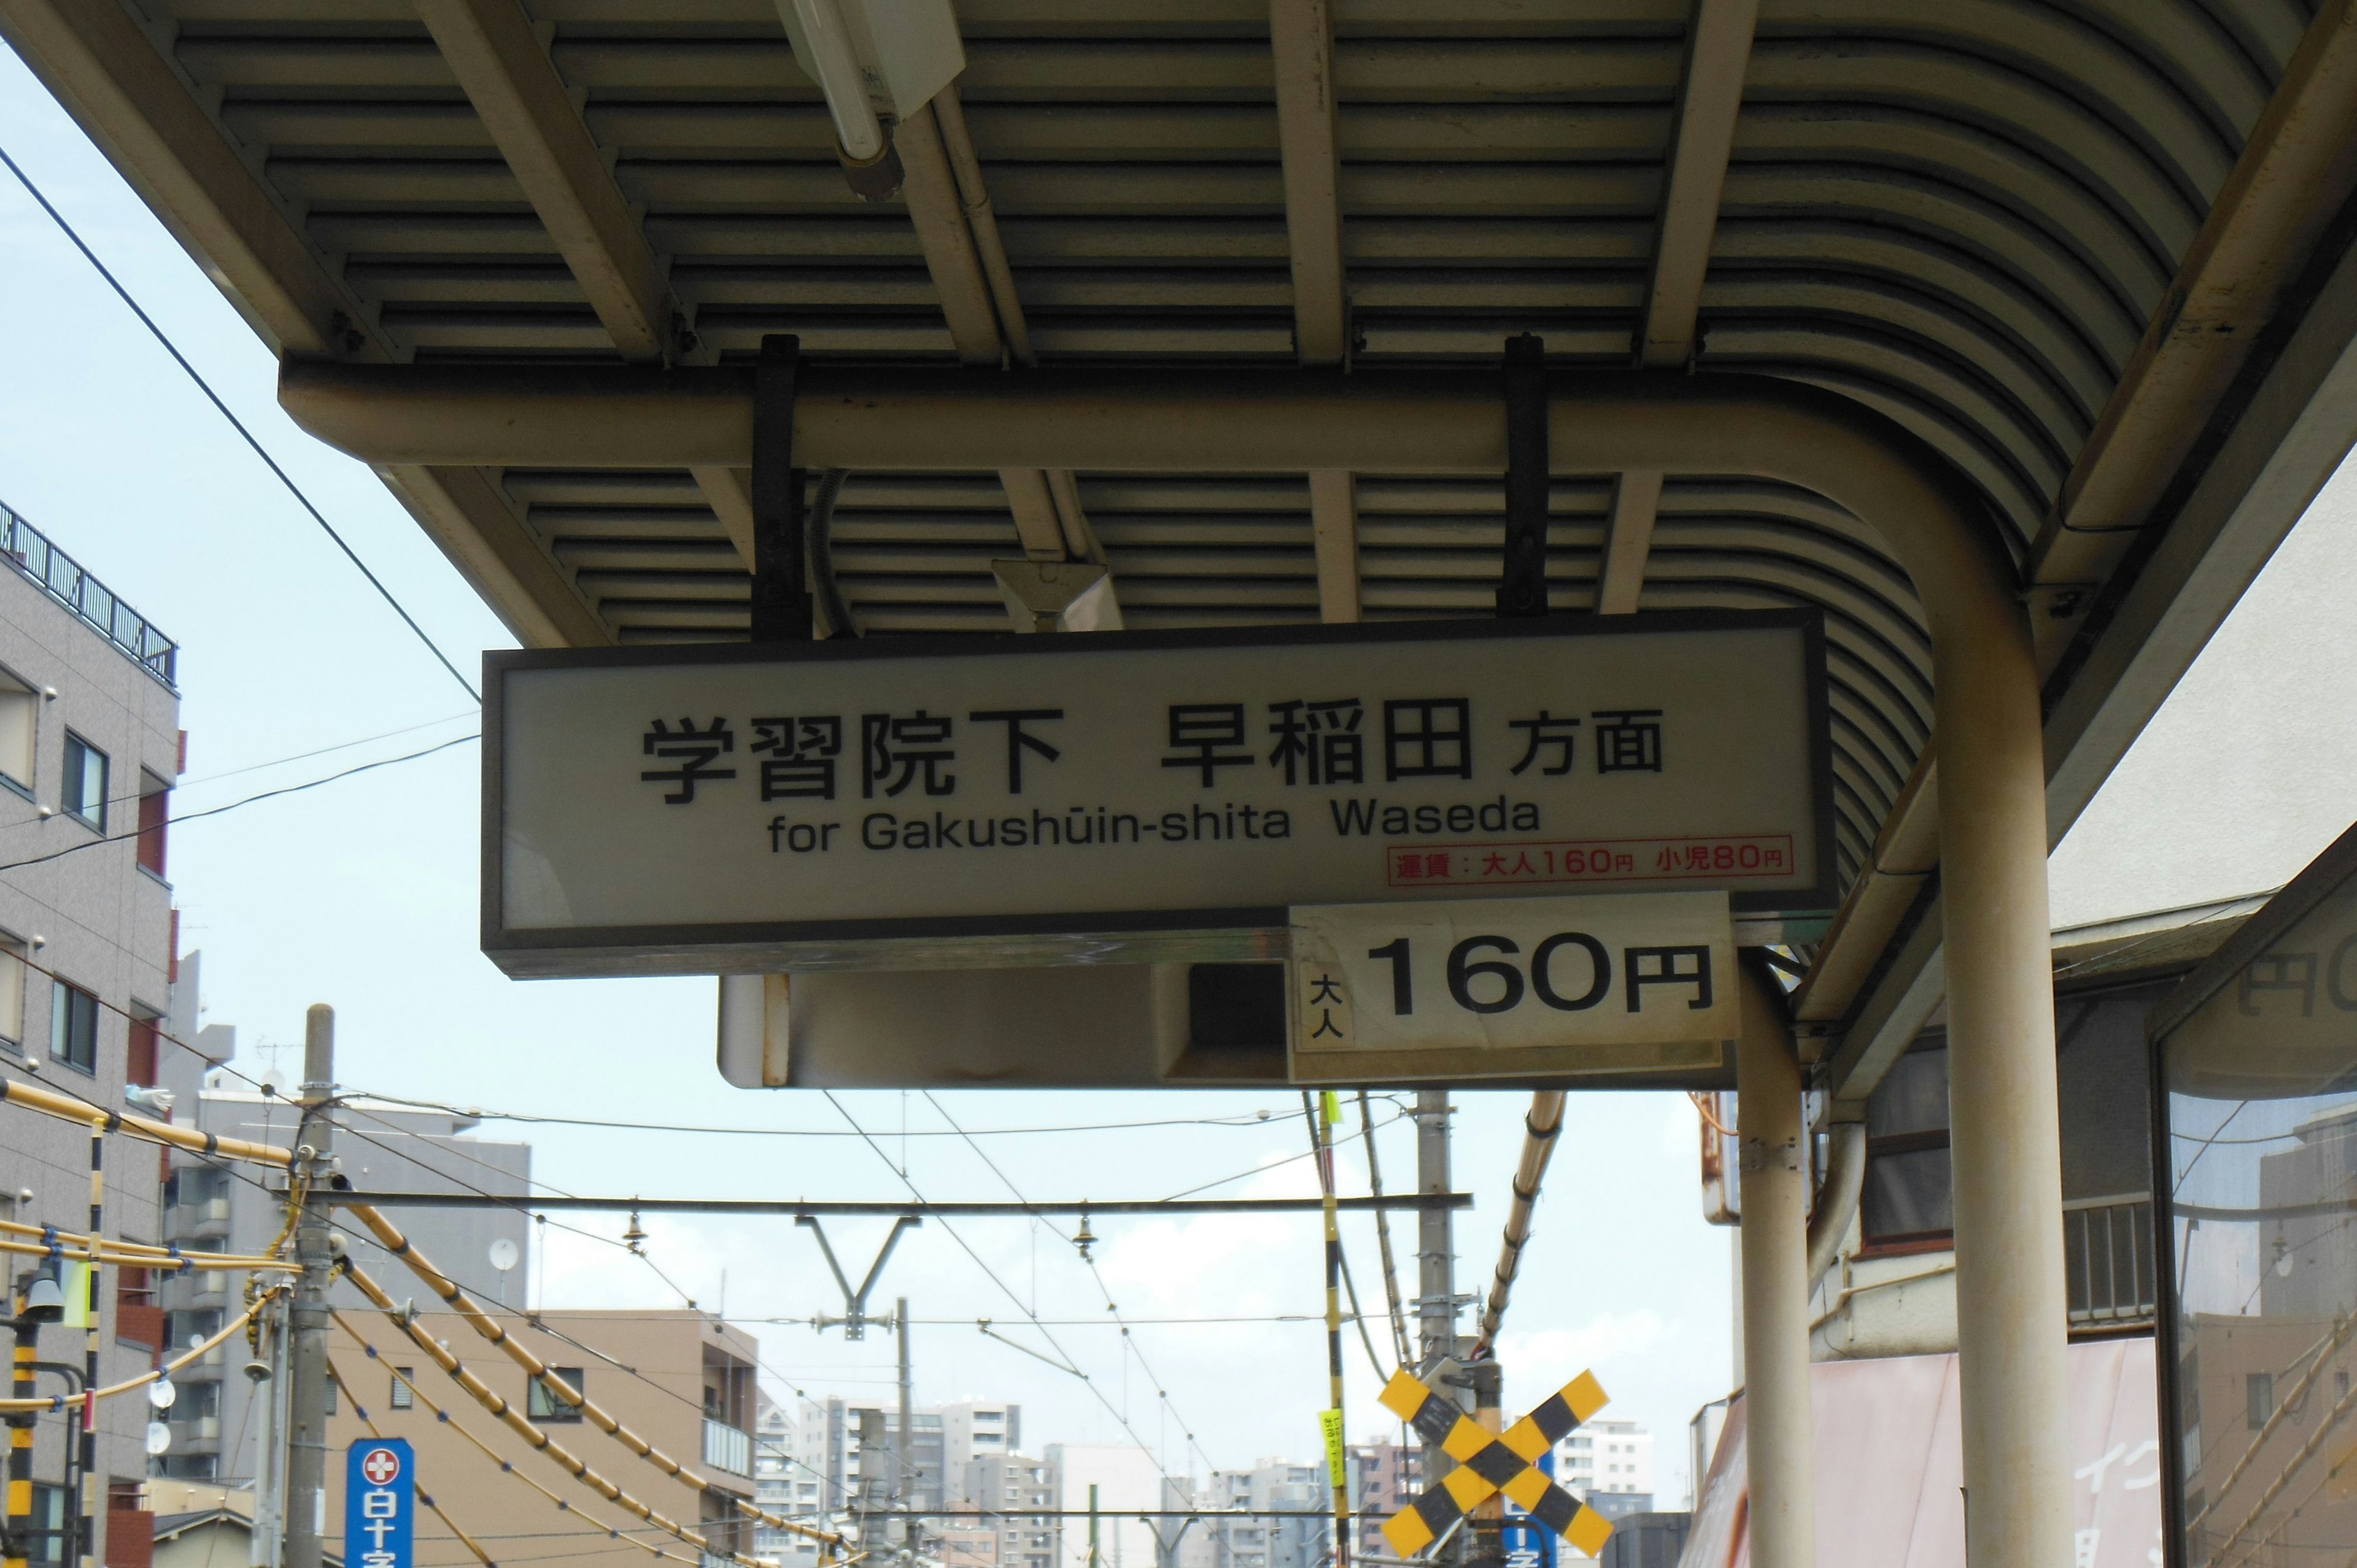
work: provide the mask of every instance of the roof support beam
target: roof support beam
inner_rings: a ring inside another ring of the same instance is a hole
[[[416,0],[417,12],[612,340],[626,360],[663,359],[670,345],[672,312],[662,271],[519,0]]]
[[[1598,577],[1595,610],[1601,614],[1627,614],[1638,609],[1653,528],[1665,477],[1659,469],[1627,470],[1618,476]]]
[[[2050,670],[2068,648],[2096,588],[2108,579],[2180,474],[2243,368],[2310,260],[2318,240],[2357,188],[2357,3],[2332,0],[2318,12],[2184,261],[2175,282],[2087,441],[2031,553],[2041,666]]]
[[[1321,618],[1326,623],[1351,623],[1361,619],[1361,597],[1354,477],[1349,470],[1318,469],[1308,473],[1310,510],[1317,565]]]
[[[968,365],[996,365],[1006,349],[990,289],[959,194],[954,174],[933,107],[928,104],[901,123],[894,137],[904,168],[903,197],[959,359]]]
[[[470,585],[525,646],[544,648],[602,646],[616,640],[608,628],[513,509],[490,473],[475,466],[379,466],[379,475]]]
[[[280,355],[350,354],[392,358],[391,347],[374,335],[363,311],[121,4],[71,0],[0,0],[0,31],[261,336]]]
[[[1698,311],[1757,21],[1758,0],[1695,0],[1658,229],[1652,277],[1637,360],[1641,368],[1682,368],[1695,350]]]
[[[1301,364],[1315,366],[1340,365],[1348,356],[1348,319],[1340,232],[1331,0],[1269,0],[1270,32],[1295,306],[1297,352]]]
[[[1694,0],[1678,110],[1673,131],[1646,306],[1634,358],[1641,369],[1684,369],[1692,363],[1698,347],[1698,315],[1757,20],[1758,0]],[[1601,614],[1632,613],[1640,603],[1664,476],[1651,470],[1623,473],[1618,483],[1598,576],[1596,608]]]

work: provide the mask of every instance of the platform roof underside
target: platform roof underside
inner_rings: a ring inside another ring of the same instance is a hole
[[[1333,0],[1329,44],[1308,0],[956,0],[969,64],[956,85],[1028,341],[1040,365],[1287,366],[1344,355],[1355,366],[1491,365],[1509,334],[1539,333],[1555,363],[1761,371],[1851,396],[1915,431],[1975,486],[2014,552],[2046,671],[2058,838],[2357,434],[2357,399],[2334,390],[2357,325],[2331,282],[2348,247],[2357,61],[2342,7],[2271,0]],[[770,0],[136,0],[0,2],[0,26],[282,355],[387,360],[741,360],[782,331],[816,360],[957,363],[1007,347],[1007,301],[977,328],[930,240],[960,214],[856,198],[838,167],[826,103],[797,67]],[[1555,480],[1548,574],[1558,609],[1595,606],[1611,533],[1641,541],[1627,591],[1643,609],[1813,606],[1826,616],[1843,879],[1854,901],[1845,972],[1819,974],[1803,1012],[1832,1036],[1841,1079],[1863,1087],[1938,993],[1935,825],[1922,757],[1932,725],[1930,639],[1909,579],[1876,532],[1822,497],[1742,474],[1668,481],[1657,502],[1599,473]],[[512,468],[386,477],[527,641],[643,642],[743,638],[748,625],[744,489],[723,472]],[[1306,477],[1079,473],[1076,490],[1133,628],[1314,622],[1337,601]],[[1039,543],[1001,474],[854,474],[834,530],[842,585],[867,634],[1007,631],[989,564]],[[1368,619],[1490,615],[1503,530],[1498,482],[1366,477],[1355,485],[1357,605]],[[522,60],[497,44],[520,10],[535,50]],[[490,43],[457,53],[468,17]],[[560,156],[585,133],[596,164]]]

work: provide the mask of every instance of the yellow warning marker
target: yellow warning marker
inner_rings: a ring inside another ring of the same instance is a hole
[[[1612,1531],[1611,1522],[1536,1467],[1555,1444],[1605,1406],[1609,1399],[1592,1373],[1584,1372],[1501,1434],[1493,1434],[1413,1375],[1401,1369],[1383,1391],[1379,1402],[1459,1465],[1382,1527],[1384,1538],[1401,1558],[1415,1556],[1472,1510],[1499,1492],[1587,1556],[1598,1557]]]

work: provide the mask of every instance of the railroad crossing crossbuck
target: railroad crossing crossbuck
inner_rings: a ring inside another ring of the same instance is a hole
[[[1608,1397],[1591,1372],[1584,1372],[1501,1434],[1493,1434],[1465,1414],[1454,1401],[1444,1397],[1404,1369],[1396,1371],[1379,1399],[1383,1405],[1413,1426],[1426,1444],[1437,1444],[1459,1466],[1382,1527],[1386,1540],[1402,1558],[1414,1556],[1437,1540],[1462,1517],[1500,1492],[1587,1556],[1598,1557],[1612,1531],[1611,1522],[1556,1483],[1537,1466],[1553,1445],[1607,1404]]]

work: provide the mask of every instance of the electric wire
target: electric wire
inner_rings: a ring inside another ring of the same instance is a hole
[[[232,411],[166,333],[108,268],[16,162],[1,147],[0,160],[120,298],[125,304],[268,468],[418,639],[474,702],[480,703],[482,695],[458,669]]]
[[[1014,1291],[946,1219],[941,1227],[1008,1300],[1023,1312],[1045,1339],[1137,1446],[1150,1456],[1166,1484],[1172,1478],[1155,1448],[1150,1446],[1088,1373],[1078,1371],[1072,1358]],[[896,1174],[920,1203],[929,1201],[912,1180],[889,1157],[858,1122],[832,1090],[822,1090],[822,1094],[862,1137],[863,1142]]]
[[[373,1091],[369,1097],[384,1103],[433,1111],[480,1120],[706,1135],[813,1138],[855,1138],[864,1135],[849,1130],[755,1127],[654,1122],[499,1111]],[[915,1138],[964,1138],[1126,1131],[1171,1127],[1217,1127],[1246,1129],[1268,1125],[1274,1118],[1265,1112],[1247,1116],[1153,1119],[1125,1122],[963,1129],[911,1129],[893,1135]]]
[[[435,1513],[450,1530],[453,1536],[464,1544],[485,1568],[496,1568],[492,1559],[475,1538],[459,1527],[431,1494],[422,1487],[414,1487],[415,1498]],[[372,1438],[382,1440],[384,1435],[363,1403],[359,1391],[343,1376],[331,1357],[327,1359],[327,1374],[330,1381],[344,1390],[351,1403],[354,1415],[365,1425]]]
[[[1179,1426],[1186,1443],[1209,1467],[1212,1467],[1209,1455],[1202,1450],[1189,1422],[1177,1409],[1159,1374],[1154,1370],[1131,1334],[1131,1325],[1122,1316],[1094,1257],[1083,1249],[1081,1255],[1120,1331],[1126,1350],[1135,1356],[1156,1389],[1157,1400]],[[964,1137],[966,1144],[1018,1202],[1027,1203],[1030,1201],[986,1152],[972,1137]],[[963,1129],[930,1090],[924,1091],[925,1100],[951,1128],[963,1137]],[[1077,1237],[1068,1236],[1043,1219],[1040,1223],[1066,1242],[1076,1244]]]
[[[315,779],[261,791],[231,802],[168,818],[166,828],[229,812],[257,802],[305,791],[371,771],[419,759],[480,738],[475,733],[399,756],[368,762]],[[102,835],[46,854],[0,864],[0,873],[48,863],[87,850],[138,838],[154,830],[135,829],[130,832]]]
[[[434,1415],[438,1424],[447,1425],[499,1466],[500,1472],[513,1477],[554,1504],[560,1512],[573,1514],[612,1539],[628,1541],[656,1557],[683,1562],[697,1561],[675,1554],[653,1542],[640,1540],[637,1529],[626,1531],[597,1519],[520,1469],[431,1399],[406,1370],[382,1359],[378,1348],[359,1332],[339,1309],[330,1313],[337,1326],[359,1346],[367,1359],[381,1363],[411,1393],[411,1397]],[[330,1373],[350,1393],[350,1383],[335,1371],[331,1359]]]

